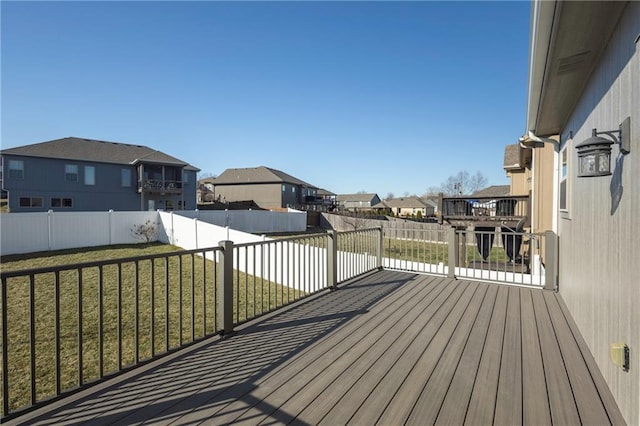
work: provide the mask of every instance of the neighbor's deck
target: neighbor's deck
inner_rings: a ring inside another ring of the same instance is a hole
[[[557,293],[389,271],[382,271],[362,278],[334,292],[315,297],[274,315],[241,327],[233,338],[207,341],[21,418],[31,424],[133,424],[146,421],[156,424],[290,423],[303,424],[464,424],[534,424],[625,423],[591,356]]]

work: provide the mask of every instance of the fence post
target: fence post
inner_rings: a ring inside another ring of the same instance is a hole
[[[53,210],[49,209],[47,213],[47,217],[48,237],[48,250],[51,251],[53,246],[53,229],[52,220]]]
[[[384,267],[383,263],[384,243],[384,229],[382,226],[378,227],[379,236],[378,240],[377,257],[377,265],[378,270],[382,270]]]
[[[458,256],[459,252],[458,241],[458,237],[455,227],[450,227],[448,231],[448,278],[455,278],[455,269],[458,264]]]
[[[228,240],[218,242],[221,249],[219,253],[218,277],[217,284],[218,324],[222,336],[231,334],[233,330],[233,242]]]
[[[198,219],[197,217],[193,219],[194,223],[194,239],[195,247],[193,248],[197,249],[199,248],[198,245]]]
[[[545,243],[545,281],[544,290],[557,290],[558,278],[558,236],[552,231],[547,231],[544,233]]]
[[[327,285],[329,289],[333,290],[337,290],[337,249],[336,238],[337,236],[335,231],[332,230],[328,231],[327,248]]]

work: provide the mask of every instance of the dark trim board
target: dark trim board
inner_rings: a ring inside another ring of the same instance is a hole
[[[147,421],[156,424],[273,424],[479,424],[624,424],[623,418],[558,294],[553,292],[383,270],[357,280],[344,287],[242,327],[232,338],[206,342],[100,389],[89,389],[69,402],[61,401],[12,421],[7,424],[135,424]]]

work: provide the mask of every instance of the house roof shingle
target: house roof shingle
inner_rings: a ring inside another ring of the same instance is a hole
[[[248,183],[287,183],[304,186],[310,188],[317,188],[314,186],[301,180],[281,171],[263,166],[249,168],[233,168],[227,169],[219,176],[211,181],[216,185]]]
[[[470,197],[502,197],[510,195],[510,185],[493,185],[475,192]]]
[[[132,165],[139,162],[165,164],[185,167],[191,170],[200,170],[185,162],[162,152],[145,146],[73,137],[68,137],[59,139],[2,150],[1,154],[46,158],[94,162],[103,163]]]
[[[363,194],[341,194],[337,195],[337,200],[341,202],[369,202],[373,200],[378,195],[374,193],[365,193]]]
[[[505,146],[503,168],[507,170],[508,169],[521,169],[520,160],[520,146],[517,144],[513,144]]]

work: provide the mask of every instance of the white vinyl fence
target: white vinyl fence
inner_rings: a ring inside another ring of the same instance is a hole
[[[307,212],[290,209],[286,212],[257,210],[229,210],[220,211],[208,210],[178,211],[174,214],[190,218],[196,218],[201,221],[224,227],[228,226],[232,229],[249,233],[259,234],[279,232],[305,232],[307,223]]]
[[[5,255],[36,252],[105,245],[138,243],[142,242],[131,232],[132,226],[143,224],[148,220],[156,222],[159,214],[155,211],[135,212],[121,212],[109,211],[107,212],[49,212],[27,213],[9,213],[0,215],[0,254]]]
[[[17,254],[106,245],[139,243],[144,242],[133,234],[132,227],[150,222],[158,224],[158,240],[167,243],[171,243],[187,249],[217,246],[219,241],[229,239],[239,243],[260,241],[261,237],[246,233],[296,232],[306,230],[306,212],[291,211],[287,212],[243,211],[183,211],[172,213],[153,211],[129,212],[61,212],[9,213],[0,215],[0,255]]]

